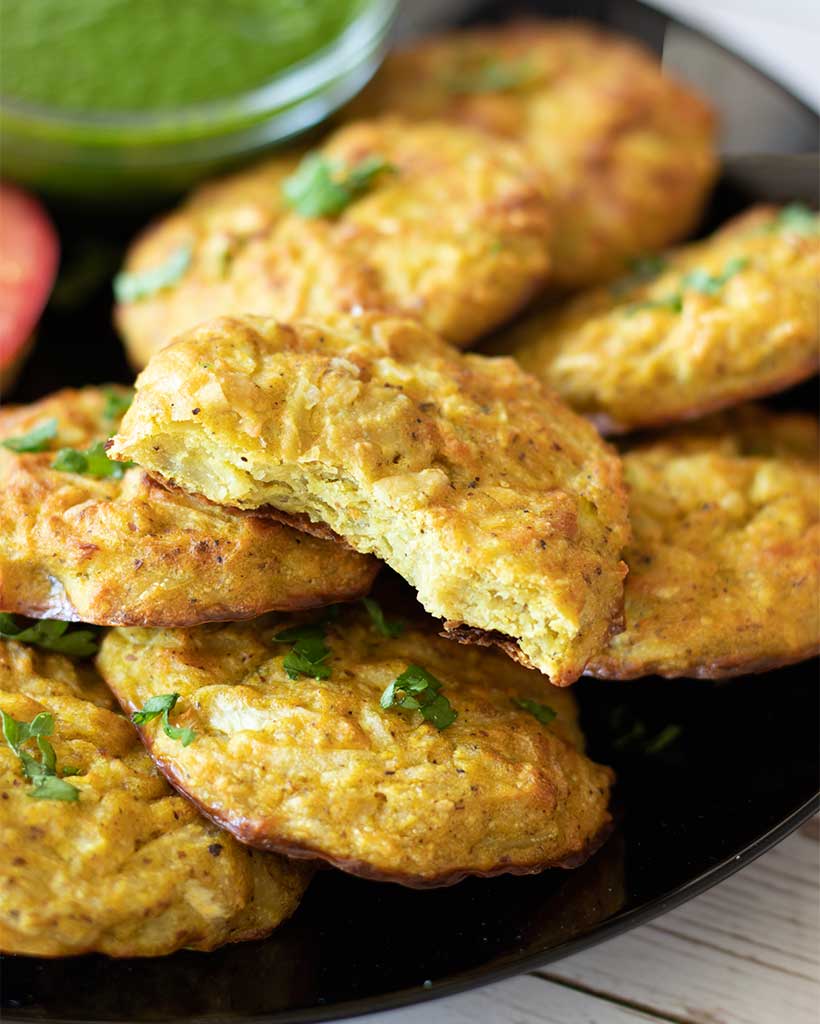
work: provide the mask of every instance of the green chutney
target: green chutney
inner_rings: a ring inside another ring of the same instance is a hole
[[[72,113],[159,112],[236,97],[268,82],[273,76],[301,62],[337,38],[366,4],[365,0],[0,0],[0,93],[6,99]]]
[[[52,197],[107,207],[154,207],[184,191],[203,178],[245,162],[319,123],[360,89],[381,60],[398,0],[0,0],[0,122],[4,176]]]

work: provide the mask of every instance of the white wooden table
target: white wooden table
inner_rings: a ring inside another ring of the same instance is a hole
[[[820,911],[818,881],[820,870],[820,819],[814,819],[772,850],[722,884],[648,924],[538,972],[416,1008],[360,1018],[361,1024],[634,1024],[640,1022],[683,1024],[816,1024],[820,1018]]]

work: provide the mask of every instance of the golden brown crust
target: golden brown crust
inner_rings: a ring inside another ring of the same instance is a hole
[[[582,847],[557,860],[528,865],[507,864],[502,863],[489,870],[476,870],[469,865],[453,868],[442,874],[422,877],[393,870],[378,870],[362,859],[337,857],[331,851],[302,843],[292,843],[270,835],[271,822],[224,822],[214,811],[185,794],[203,815],[220,827],[225,828],[240,841],[252,847],[295,860],[307,860],[313,864],[318,862],[355,876],[377,882],[388,882],[419,890],[427,890],[455,885],[469,877],[491,878],[506,874],[519,876],[537,874],[550,869],[574,870],[584,865],[608,840],[614,830],[614,823],[610,818]],[[172,765],[157,761],[157,765],[171,784],[184,793],[184,785]],[[151,745],[149,740],[147,746],[150,751]]]
[[[820,473],[818,469],[818,424],[812,416],[771,414],[750,405],[637,444],[623,455],[630,490],[634,540],[625,553],[630,570],[625,589],[626,629],[589,663],[586,673],[604,678],[627,679],[648,675],[713,679],[762,672],[820,654]]]
[[[266,519],[232,513],[179,492],[169,493],[137,468],[127,470],[122,480],[102,479],[51,469],[55,451],[64,445],[82,450],[107,437],[118,423],[104,418],[105,391],[91,387],[76,391],[66,389],[29,406],[7,407],[0,411],[0,439],[20,435],[52,417],[58,421],[58,435],[50,444],[51,451],[19,454],[0,447],[0,610],[26,615],[111,625],[187,626],[214,620],[250,618],[272,609],[299,610],[367,594],[378,567],[376,562],[337,545],[320,542]]]
[[[562,306],[535,312],[491,345],[493,351],[514,356],[524,368],[555,389],[578,411],[588,415],[603,432],[617,433],[699,417],[751,397],[767,395],[813,375],[820,365],[820,234],[794,230],[776,207],[757,207],[734,219],[706,240],[666,253],[660,274],[639,284],[634,278],[588,291]],[[704,288],[696,279],[705,275],[709,280]],[[680,309],[668,301],[678,297]]]
[[[465,876],[531,872],[579,863],[601,842],[610,823],[607,805],[612,773],[585,758],[574,700],[567,690],[545,689],[538,677],[498,654],[476,648],[455,652],[452,644],[431,633],[428,626],[408,626],[399,638],[382,637],[363,611],[351,610],[323,626],[330,653],[328,679],[289,678],[283,662],[290,648],[273,640],[275,634],[311,619],[268,619],[181,631],[114,630],[105,638],[97,664],[126,710],[134,710],[162,688],[183,694],[174,720],[197,730],[195,742],[184,748],[151,725],[143,727],[143,737],[161,770],[207,814],[245,843],[297,857],[318,857],[353,874],[422,888],[450,884]],[[417,712],[379,706],[383,690],[412,663],[435,675],[458,718],[440,732]],[[548,703],[559,716],[547,726],[514,703],[517,698]]]
[[[280,156],[196,191],[182,208],[150,228],[134,243],[125,267],[130,272],[162,265],[179,246],[191,247],[191,263],[179,282],[146,298],[117,306],[116,318],[132,362],[139,367],[179,332],[216,315],[270,314],[285,319],[372,308],[415,317],[457,345],[467,345],[520,310],[545,281],[548,271],[549,211],[540,185],[533,179],[527,157],[515,144],[442,123],[415,124],[390,117],[345,127],[332,134],[320,148],[328,159],[349,167],[374,156],[389,162],[393,169],[378,176],[370,188],[334,218],[308,218],[290,210],[282,198],[282,184],[298,165],[298,155]]]
[[[92,668],[11,642],[0,641],[0,708],[19,721],[29,721],[44,711],[54,715],[53,745],[59,766],[71,765],[81,771],[69,780],[80,792],[77,802],[31,799],[31,785],[22,777],[19,758],[3,743],[0,751],[0,856],[3,866],[0,888],[0,949],[7,953],[54,957],[99,952],[118,957],[163,955],[184,947],[208,950],[226,943],[264,936],[295,910],[311,871],[272,855],[254,854],[203,819],[165,784],[143,749],[130,722],[107,708],[112,698]]]
[[[680,239],[694,227],[717,170],[714,113],[703,97],[664,74],[656,58],[636,42],[584,22],[524,20],[490,27],[459,30],[421,40],[391,53],[368,87],[346,108],[345,118],[367,117],[387,111],[415,118],[444,118],[525,144],[551,199],[555,221],[551,281],[562,287],[579,287],[622,273],[628,259]]]
[[[514,638],[525,658],[559,686],[573,682],[621,615],[623,566],[618,555],[628,535],[626,499],[617,458],[592,427],[510,362],[460,354],[413,321],[362,313],[289,326],[253,317],[202,324],[159,353],[140,377],[137,397],[109,451],[117,458],[136,460],[149,472],[220,504],[254,510],[272,506],[330,528],[359,551],[376,553],[417,589],[423,605],[434,616]]]

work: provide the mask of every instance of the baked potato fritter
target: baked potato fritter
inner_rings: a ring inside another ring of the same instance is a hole
[[[353,118],[391,112],[418,119],[442,118],[524,143],[552,203],[554,218],[551,283],[564,287],[584,286],[622,273],[628,259],[678,240],[694,227],[717,170],[715,117],[704,99],[664,74],[656,58],[636,42],[582,22],[520,21],[501,26],[461,30],[425,39],[390,53],[374,79],[346,110],[344,116]]]
[[[649,674],[714,678],[763,671],[820,653],[820,486],[818,424],[812,416],[771,414],[757,407],[744,407],[641,443],[624,454],[634,538],[625,555],[630,570],[625,587],[626,630],[589,664],[587,672],[606,678],[630,678]]]
[[[180,694],[175,723],[196,730],[196,740],[184,747],[150,723],[141,729],[157,765],[204,811],[246,843],[295,856],[318,856],[353,874],[420,887],[450,884],[467,875],[534,872],[550,866],[575,866],[588,856],[607,832],[610,820],[607,808],[611,771],[586,759],[574,702],[568,691],[544,687],[542,679],[497,653],[480,648],[461,649],[427,629],[411,626],[396,638],[382,636],[363,611],[351,611],[321,625],[328,653],[319,680],[288,670],[289,645],[273,638],[306,621],[294,617],[172,631],[117,629],[106,636],[97,662],[126,710],[138,710],[153,696],[171,690]],[[381,706],[382,693],[412,664],[434,675],[457,718],[440,730],[418,710]],[[558,716],[546,725],[517,702],[545,702]]]
[[[310,869],[270,854],[254,853],[201,817],[190,803],[173,792],[152,764],[129,721],[106,707],[112,699],[89,666],[76,666],[60,655],[44,655],[20,644],[0,640],[0,708],[18,722],[29,722],[43,712],[53,715],[54,730],[49,739],[56,754],[58,771],[67,766],[78,769],[69,782],[80,792],[77,800],[32,799],[33,785],[22,776],[20,760],[0,736],[0,951],[48,957],[100,952],[116,957],[165,955],[183,947],[208,950],[222,944],[264,936],[294,911],[310,877]]]
[[[189,625],[216,619],[247,618],[269,610],[313,607],[366,594],[377,570],[377,563],[339,545],[312,537],[266,519],[233,513],[155,485],[140,468],[128,468],[119,479],[53,469],[56,451],[64,446],[83,451],[105,440],[116,428],[129,391],[115,387],[64,390],[29,406],[8,406],[0,411],[0,440],[18,437],[53,420],[55,435],[48,439],[46,452],[15,452],[0,445],[0,610],[29,616],[104,624]],[[110,395],[120,410],[113,418],[104,415]]]
[[[547,278],[550,221],[547,205],[523,151],[514,144],[465,128],[389,118],[348,126],[330,136],[318,152],[333,167],[356,168],[373,159],[388,165],[336,216],[305,216],[288,208],[282,187],[298,168],[299,155],[279,156],[198,190],[178,211],[154,225],[136,242],[126,262],[126,272],[139,273],[165,264],[176,253],[190,251],[190,264],[177,282],[139,299],[118,305],[116,317],[132,362],[139,368],[179,332],[217,315],[269,314],[283,320],[357,309],[378,309],[415,316],[456,345],[467,345],[521,308]]]
[[[700,416],[748,398],[773,393],[813,374],[820,364],[820,219],[796,208],[759,207],[731,221],[710,238],[643,262],[629,278],[582,294],[564,306],[532,314],[490,346],[493,351],[514,356],[524,368],[555,389],[577,410],[592,417],[604,432],[621,432]]]
[[[619,555],[629,533],[620,462],[591,426],[510,361],[461,354],[413,321],[366,314],[288,325],[258,318],[222,319],[198,326],[154,357],[137,382],[137,395],[109,449],[112,458],[136,460],[151,474],[224,506],[268,511],[306,529],[331,530],[360,551],[376,553],[417,589],[423,606],[453,629],[469,641],[491,639],[562,686],[574,681],[620,619],[624,571]]]

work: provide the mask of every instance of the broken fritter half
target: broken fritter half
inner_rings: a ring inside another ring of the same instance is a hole
[[[509,318],[545,283],[549,266],[550,217],[547,202],[521,147],[465,127],[385,118],[341,128],[309,154],[278,156],[198,190],[178,210],[148,229],[132,248],[116,287],[119,300],[116,317],[131,363],[140,368],[179,332],[217,315],[272,314],[283,320],[346,311],[377,309],[413,316],[457,345],[467,345]]]
[[[248,844],[298,857],[319,857],[349,873],[416,887],[446,886],[470,875],[535,872],[551,866],[572,867],[584,861],[609,832],[608,798],[613,773],[585,757],[575,704],[569,691],[546,687],[541,678],[494,651],[461,647],[435,634],[435,625],[408,625],[368,600],[368,607],[171,631],[116,629],[105,637],[97,666],[127,711],[138,714],[153,701],[174,697],[173,730],[192,730],[193,740],[184,746],[155,719],[141,725],[144,740],[163,773],[211,817]]]
[[[750,405],[656,437],[625,451],[624,460],[634,538],[624,554],[630,569],[625,588],[625,628],[587,667],[590,674],[615,679],[652,675],[714,678],[759,672],[805,659],[820,652],[820,485],[818,423],[812,415],[771,413]]]
[[[460,353],[412,320],[365,314],[287,325],[257,318],[220,319],[193,329],[154,357],[137,382],[137,395],[108,451],[115,459],[136,459],[150,474],[221,505],[280,516],[302,528],[340,536],[358,551],[377,554],[415,587],[425,608],[465,642],[497,642],[516,658],[548,675],[557,686],[572,683],[620,622],[624,568],[619,556],[628,536],[627,503],[618,458],[587,422],[510,361]]]
[[[695,226],[717,171],[716,120],[704,97],[666,75],[656,57],[633,40],[604,31],[591,23],[529,20],[498,26],[463,29],[416,41],[390,53],[372,81],[344,112],[346,118],[370,117],[388,112],[418,119],[441,118],[523,144],[551,203],[554,221],[550,283],[564,289],[584,286],[622,274],[629,259],[681,239]]]
[[[339,545],[303,534],[267,519],[237,514],[156,485],[141,469],[111,462],[102,445],[116,428],[131,399],[131,389],[113,386],[63,390],[29,406],[8,406],[0,410],[0,611],[98,624],[189,625],[212,620],[251,617],[272,609],[297,610],[367,594],[377,569],[376,562]]]
[[[109,691],[89,665],[13,642],[0,641],[0,863],[0,950],[7,953],[54,957],[97,952],[116,957],[160,956],[182,948],[209,950],[226,943],[263,937],[294,912],[311,876],[310,868],[271,854],[254,852],[200,816],[194,807],[170,788],[147,755],[132,724],[116,711]]]
[[[617,433],[693,418],[749,398],[774,393],[815,373],[820,365],[820,218],[804,206],[758,207],[734,219],[706,240],[637,262],[630,275],[610,285],[584,293],[567,304],[528,315],[519,324],[490,345],[492,351],[513,356],[527,370],[558,391],[574,409],[591,417],[604,432]]]

